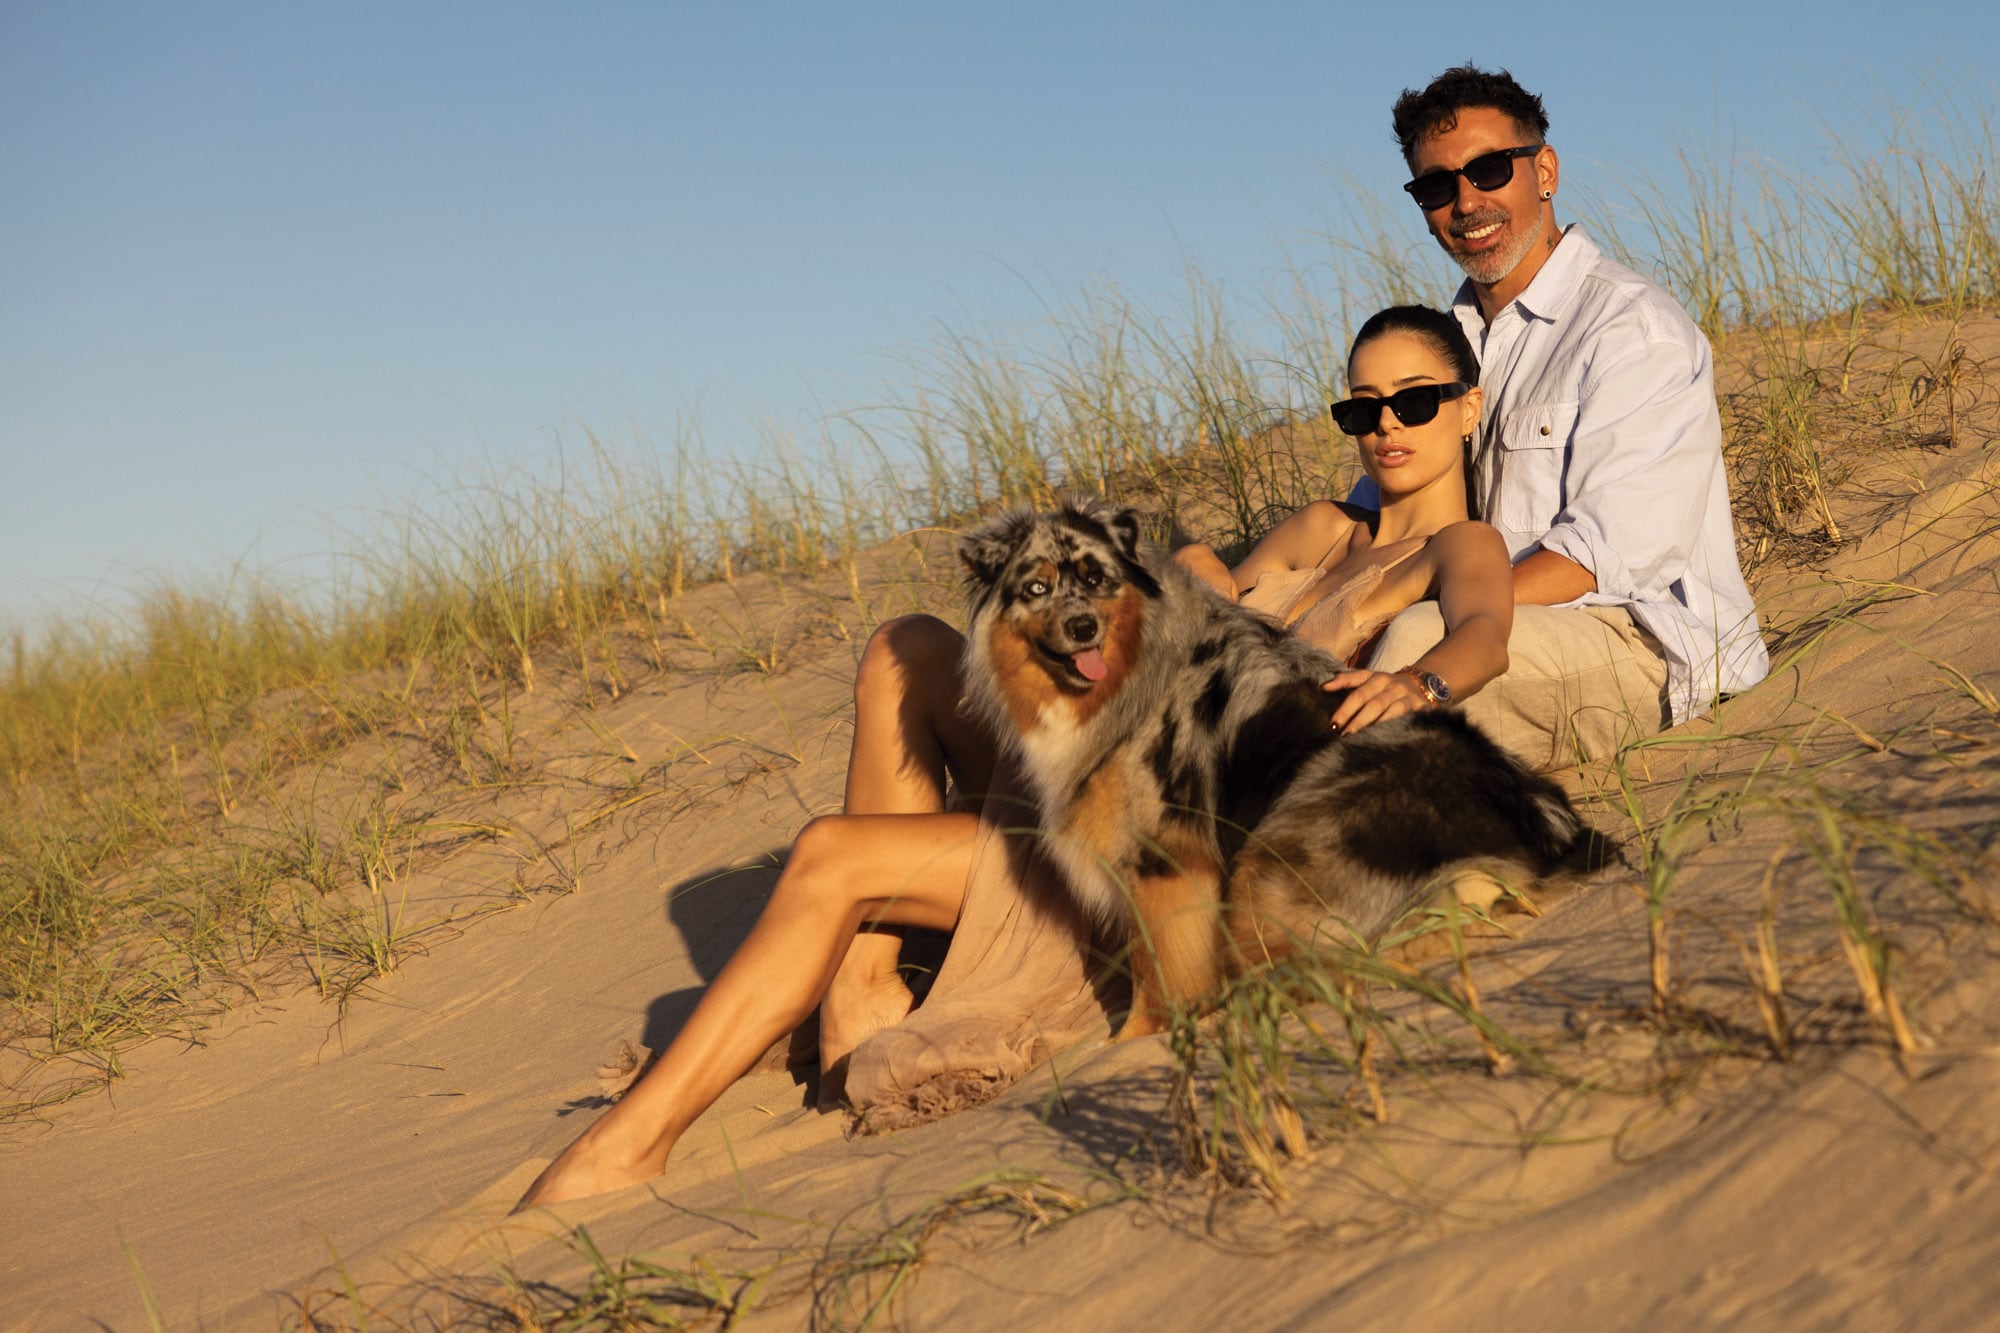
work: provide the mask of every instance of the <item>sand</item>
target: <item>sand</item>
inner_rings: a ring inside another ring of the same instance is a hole
[[[1900,1059],[1863,1006],[1799,823],[1751,810],[1680,841],[1668,926],[1674,1010],[1651,1014],[1647,913],[1636,859],[1596,876],[1479,951],[1474,972],[1489,1013],[1546,1051],[1568,1078],[1494,1073],[1465,1057],[1388,1077],[1389,1122],[1347,1114],[1285,1171],[1286,1199],[1182,1177],[1161,1120],[1171,1059],[1162,1040],[1071,1049],[988,1106],[900,1134],[846,1139],[844,1116],[816,1112],[803,1074],[752,1073],[691,1131],[654,1185],[508,1220],[506,1210],[547,1159],[597,1112],[596,1065],[623,1040],[661,1046],[758,911],[795,828],[838,805],[857,637],[820,622],[787,638],[784,671],[643,673],[589,725],[552,701],[530,706],[522,733],[556,783],[495,797],[487,816],[519,832],[433,859],[401,884],[412,920],[470,904],[510,905],[426,936],[421,951],[341,1001],[292,986],[241,1002],[195,1037],[132,1048],[116,1081],[0,1133],[0,1329],[147,1327],[256,1328],[312,1317],[331,1326],[512,1326],[509,1313],[591,1289],[577,1227],[613,1263],[636,1253],[712,1275],[760,1327],[857,1322],[896,1271],[883,1256],[919,1256],[882,1312],[911,1327],[1314,1325],[1411,1328],[1979,1327],[2000,1307],[2000,965],[1981,873],[1944,891],[1878,847],[1848,857],[1857,890],[1896,947],[1894,979],[1917,1045]],[[2000,496],[2000,453],[1976,440],[1948,450],[1899,450],[1845,491],[1846,543],[1815,565],[1767,563],[1755,579],[1778,667],[1768,681],[1639,757],[1633,791],[1656,818],[1692,771],[1701,790],[1741,790],[1782,769],[1898,829],[1955,841],[1972,865],[2000,831]],[[1750,994],[1745,959],[1771,893],[1794,1058],[1774,1059]],[[1595,823],[1633,843],[1602,767],[1571,776]]]

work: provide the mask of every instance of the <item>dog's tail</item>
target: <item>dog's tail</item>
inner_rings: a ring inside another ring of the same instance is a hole
[[[1528,809],[1524,827],[1530,849],[1543,866],[1553,869],[1566,863],[1585,837],[1587,828],[1564,792],[1551,781],[1536,774],[1533,787],[1528,790]]]
[[[1606,835],[1588,824],[1580,824],[1577,834],[1550,873],[1558,875],[1587,876],[1624,861],[1624,847],[1619,841]]]
[[[1537,897],[1561,896],[1622,857],[1617,841],[1610,839],[1582,819],[1561,787],[1543,775],[1530,773],[1523,769],[1529,784],[1524,790],[1532,814],[1523,827],[1527,847],[1536,860]]]
[[[1512,822],[1543,894],[1561,893],[1621,859],[1619,845],[1582,820],[1562,786],[1514,761],[1519,777],[1518,804]]]

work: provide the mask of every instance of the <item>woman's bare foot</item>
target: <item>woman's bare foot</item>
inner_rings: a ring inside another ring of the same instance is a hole
[[[836,1069],[859,1044],[876,1033],[901,1022],[913,1008],[914,996],[898,971],[890,970],[847,982],[837,975],[820,1005],[820,1066],[823,1077]]]
[[[620,1148],[614,1126],[606,1133],[606,1124],[616,1109],[573,1142],[544,1169],[516,1204],[510,1213],[610,1192],[653,1179],[662,1173],[665,1163],[650,1152],[634,1153]]]
[[[626,1125],[636,1119],[630,1092],[544,1169],[511,1211],[515,1212],[613,1191],[654,1179],[664,1171],[666,1153],[653,1135],[634,1142]],[[820,1011],[820,1053],[822,1076],[837,1068],[836,1081],[843,1076],[846,1056],[866,1038],[901,1021],[912,1010],[915,998],[899,972],[893,969],[865,971],[850,981],[835,980],[822,1001]]]

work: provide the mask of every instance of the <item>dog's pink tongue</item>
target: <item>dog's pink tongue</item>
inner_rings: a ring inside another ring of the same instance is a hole
[[[1073,654],[1073,662],[1076,670],[1088,680],[1094,683],[1103,680],[1107,674],[1107,666],[1100,650],[1092,648]]]

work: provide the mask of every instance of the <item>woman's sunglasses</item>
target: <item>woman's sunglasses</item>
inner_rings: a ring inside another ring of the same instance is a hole
[[[1411,386],[1386,397],[1355,397],[1331,404],[1329,411],[1336,425],[1346,435],[1358,437],[1379,429],[1382,409],[1386,406],[1404,426],[1416,426],[1428,423],[1435,419],[1443,402],[1461,397],[1474,387],[1468,383],[1455,381],[1446,383]]]
[[[1515,170],[1515,159],[1533,156],[1546,145],[1528,145],[1481,154],[1456,169],[1443,169],[1426,173],[1406,183],[1403,187],[1424,211],[1431,211],[1449,204],[1457,194],[1456,178],[1462,176],[1479,191],[1490,192],[1503,188],[1512,180]]]

